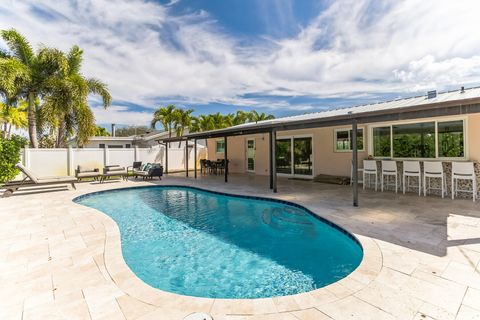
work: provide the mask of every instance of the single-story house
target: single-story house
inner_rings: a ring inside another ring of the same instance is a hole
[[[353,159],[358,158],[358,167],[361,168],[362,160],[369,157],[377,159],[459,161],[480,161],[480,87],[466,89],[462,88],[458,90],[439,93],[432,91],[426,95],[372,104],[330,110],[239,125],[224,129],[190,134],[164,141],[207,139],[208,158],[213,160],[227,158],[229,162],[226,172],[279,175],[311,179],[320,174],[343,176],[351,176]],[[354,131],[352,126],[357,126],[357,151],[354,158],[352,152]],[[274,145],[269,139],[276,140]],[[269,153],[275,154],[274,159]]]

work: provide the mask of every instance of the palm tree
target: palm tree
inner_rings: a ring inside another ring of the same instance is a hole
[[[275,118],[274,116],[270,114],[268,115],[262,112],[260,115],[256,110],[252,110],[249,114],[249,116],[248,117],[250,122],[257,122],[266,120],[270,120]]]
[[[77,46],[73,46],[65,57],[67,65],[61,74],[56,77],[49,79],[46,83],[47,92],[45,96],[45,102],[41,112],[48,114],[53,121],[54,126],[57,128],[56,148],[65,147],[67,135],[71,135],[76,131],[77,144],[81,146],[87,142],[89,137],[94,136],[96,131],[95,118],[88,104],[88,98],[90,94],[98,94],[102,99],[104,108],[107,108],[111,103],[111,96],[106,85],[98,79],[92,78],[85,78],[80,72],[81,68],[83,51]]]
[[[159,107],[154,113],[153,120],[152,118],[151,125],[152,129],[154,129],[156,124],[159,122],[161,123],[165,131],[168,131],[169,135],[169,138],[171,138],[173,125],[174,123],[174,112],[177,108],[173,105],[169,105],[166,107]]]
[[[17,107],[9,106],[4,103],[0,103],[0,123],[3,123],[3,139],[11,139],[11,130],[13,126],[17,129],[25,129],[27,126],[26,103],[24,102]]]
[[[191,109],[184,110],[182,109],[177,109],[173,111],[174,127],[177,136],[181,136],[185,133],[185,129],[190,129],[192,122],[192,118],[191,113],[195,110]]]
[[[67,64],[61,51],[53,48],[41,47],[35,54],[27,39],[14,29],[8,30],[1,30],[0,35],[6,43],[11,54],[10,59],[14,59],[17,64],[22,65],[22,67],[28,75],[24,78],[25,82],[22,85],[20,96],[27,100],[28,104],[28,127],[30,143],[33,148],[37,148],[38,144],[35,100],[39,97],[44,95],[46,91],[46,84],[49,80],[67,67]]]
[[[212,117],[209,115],[201,115],[197,117],[192,117],[192,122],[190,130],[192,132],[196,132],[213,130],[215,128],[214,125]]]
[[[247,112],[240,110],[238,110],[235,115],[233,121],[233,125],[237,125],[246,123],[248,121],[249,115]]]

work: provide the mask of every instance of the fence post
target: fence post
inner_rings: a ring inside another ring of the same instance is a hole
[[[31,169],[28,167],[30,166],[29,151],[29,147],[27,144],[24,148],[23,159],[23,164],[27,169]]]
[[[68,146],[67,151],[67,175],[71,176],[73,172],[73,156],[74,158],[73,150],[71,146]]]
[[[104,152],[104,166],[107,166],[109,163],[109,156],[108,147],[109,146],[105,145]]]
[[[134,162],[140,161],[139,160],[138,147],[136,144],[134,147]]]

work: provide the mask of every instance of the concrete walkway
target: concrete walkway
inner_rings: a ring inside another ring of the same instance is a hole
[[[224,319],[274,320],[283,319],[480,319],[480,202],[474,203],[470,200],[455,200],[432,197],[419,197],[413,193],[405,195],[370,191],[360,193],[360,208],[352,208],[350,187],[320,184],[306,181],[279,180],[279,193],[274,195],[268,190],[268,177],[241,175],[231,175],[229,184],[225,184],[222,177],[208,177],[196,180],[171,175],[160,182],[146,182],[138,181],[79,184],[77,190],[53,189],[48,192],[21,194],[0,201],[0,319],[181,319],[195,311],[209,312],[215,320]],[[348,277],[327,287],[305,294],[275,298],[246,300],[204,299],[181,296],[154,289],[145,284],[130,271],[121,257],[118,227],[110,218],[98,211],[75,204],[71,200],[78,195],[106,189],[140,186],[149,184],[173,184],[194,185],[208,189],[234,193],[281,198],[302,204],[318,214],[337,223],[358,236],[365,250],[365,257],[360,267]]]

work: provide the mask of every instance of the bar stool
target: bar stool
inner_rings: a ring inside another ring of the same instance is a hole
[[[369,177],[368,181],[370,185],[370,176],[373,175],[375,176],[375,191],[377,191],[378,181],[377,165],[375,160],[363,160],[363,189],[365,189],[367,182],[366,177],[369,176]]]
[[[420,162],[418,161],[403,161],[403,195],[410,186],[409,179],[410,177],[414,177],[418,178],[418,194],[420,197],[421,193],[421,173]]]
[[[442,163],[440,162],[429,161],[425,161],[424,164],[423,186],[424,192],[424,196],[426,196],[428,190],[441,190],[442,199],[446,193],[446,181]],[[431,179],[441,179],[441,188],[431,188]],[[428,180],[428,185],[426,184]]]
[[[398,191],[398,171],[396,161],[390,160],[382,160],[382,174],[381,189],[382,193],[384,189],[384,179],[386,176],[388,180],[392,175],[395,179],[395,193],[399,192]],[[393,184],[386,183],[385,185],[388,186]]]
[[[473,201],[477,200],[476,199],[477,193],[477,181],[475,173],[474,166],[473,162],[452,162],[452,198],[453,200],[458,191],[472,193]],[[458,180],[468,180],[472,181],[472,191],[464,189],[458,189]]]

